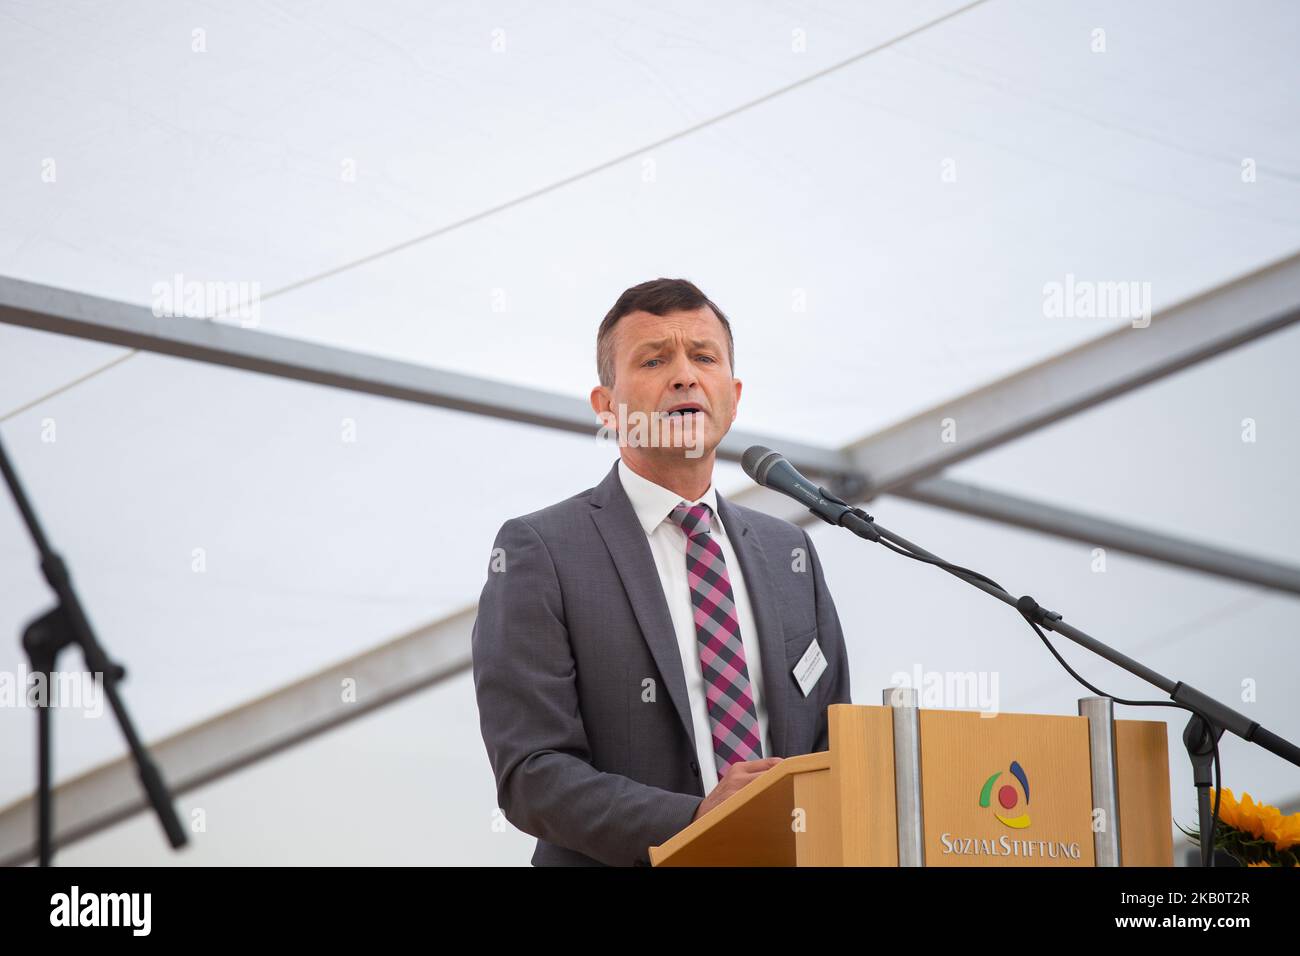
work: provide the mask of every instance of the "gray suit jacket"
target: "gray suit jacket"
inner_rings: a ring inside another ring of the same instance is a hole
[[[619,479],[616,464],[598,486],[533,514],[508,520],[499,530],[472,637],[473,670],[482,732],[496,783],[499,806],[512,825],[539,838],[532,860],[535,865],[648,865],[648,846],[660,844],[689,824],[704,795],[682,663],[671,617],[646,536]],[[719,493],[717,510],[741,564],[758,631],[769,730],[776,757],[828,750],[827,706],[850,701],[849,667],[840,623],[810,538],[796,525],[726,501]],[[819,642],[828,667],[806,698],[791,672],[814,638]]]

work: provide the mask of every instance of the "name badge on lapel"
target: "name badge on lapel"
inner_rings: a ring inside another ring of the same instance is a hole
[[[807,697],[827,667],[827,662],[815,637],[792,672],[804,696]]]

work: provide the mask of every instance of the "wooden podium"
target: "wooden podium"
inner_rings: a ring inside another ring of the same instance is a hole
[[[648,848],[654,866],[1173,866],[1166,723],[1115,719],[1110,698],[1081,698],[1078,717],[918,709],[915,688],[888,688],[884,693],[885,706],[833,705],[828,710],[830,751],[788,758],[661,845]]]

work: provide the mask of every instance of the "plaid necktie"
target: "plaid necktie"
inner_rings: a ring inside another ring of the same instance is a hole
[[[687,535],[686,566],[696,628],[716,765],[720,778],[733,762],[761,759],[763,755],[756,709],[752,696],[732,590],[722,550],[710,534],[712,510],[705,504],[690,506],[682,501],[668,516]]]

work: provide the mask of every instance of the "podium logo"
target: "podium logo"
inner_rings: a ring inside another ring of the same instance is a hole
[[[1060,860],[1067,864],[1083,860],[1079,842],[1020,838],[1005,833],[996,837],[962,837],[943,831],[939,838],[943,855],[1014,857],[1023,859]],[[1030,818],[1027,810],[1030,792],[1027,775],[1020,764],[1013,760],[1009,766],[1010,776],[1020,787],[1013,786],[1010,779],[997,786],[1004,771],[994,772],[984,783],[979,795],[979,806],[986,809],[992,808],[993,815],[1004,825],[1015,830],[1022,830],[1030,826]]]
[[[1026,773],[1020,764],[1013,760],[1010,764],[1010,773],[1020,785],[1019,791],[1009,783],[1005,783],[997,790],[996,799],[999,806],[1007,815],[994,809],[994,816],[1006,826],[1015,829],[1023,829],[1030,826],[1030,819],[1027,809],[1029,802],[1029,786]],[[985,782],[980,792],[979,807],[989,808],[994,795],[994,787],[1003,772],[999,771],[992,774]],[[1013,816],[1009,814],[1020,807],[1022,798],[1025,811]]]

